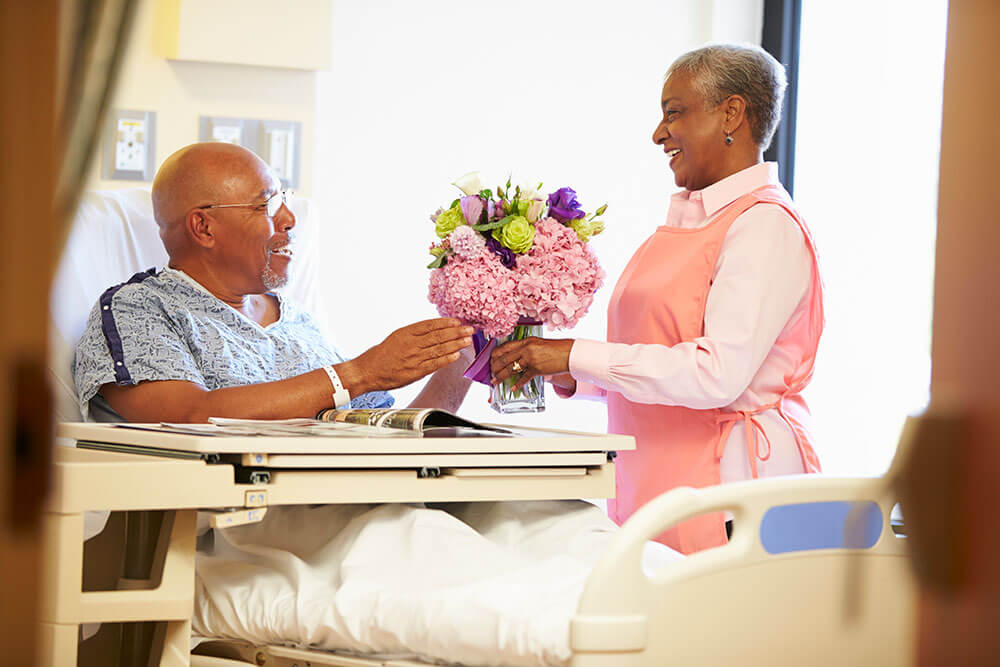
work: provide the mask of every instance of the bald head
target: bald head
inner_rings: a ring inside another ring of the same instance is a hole
[[[170,258],[175,259],[187,250],[187,236],[184,231],[186,215],[194,208],[211,204],[248,202],[260,197],[262,189],[266,189],[272,182],[273,177],[267,164],[251,151],[242,147],[225,143],[196,143],[180,149],[168,157],[157,172],[152,188],[152,200],[154,217],[160,229],[160,234]]]

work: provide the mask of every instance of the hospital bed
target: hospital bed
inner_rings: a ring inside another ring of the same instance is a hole
[[[81,423],[68,374],[70,353],[91,305],[104,288],[165,260],[151,217],[148,191],[87,194],[57,277],[53,302],[53,383],[64,446],[55,451],[53,488],[44,516],[46,588],[41,609],[44,665],[113,664],[108,644],[128,643],[144,665],[414,665],[410,660],[370,658],[233,640],[206,642],[190,656],[197,510],[209,510],[213,525],[221,527],[259,520],[270,506],[317,503],[513,500],[610,497],[614,491],[613,452],[635,447],[630,437],[523,428],[517,438],[214,438]],[[902,539],[888,521],[893,502],[880,480],[803,477],[750,482],[700,490],[678,489],[655,500],[629,520],[590,574],[574,616],[567,621],[573,666],[876,664],[913,664],[914,592]],[[731,511],[737,528],[729,545],[696,555],[653,574],[640,566],[643,545],[672,524],[700,513]],[[299,251],[289,291],[317,311],[313,255]],[[316,229],[308,201],[295,200],[302,249],[315,248]],[[110,641],[102,632],[80,644],[80,625],[98,623],[117,628]]]

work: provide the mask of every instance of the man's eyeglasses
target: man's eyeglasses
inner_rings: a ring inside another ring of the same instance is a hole
[[[265,202],[238,204],[215,204],[196,207],[200,209],[229,208],[241,207],[252,208],[258,210],[264,210],[267,216],[273,218],[283,206],[287,205],[287,199],[288,191],[282,190],[269,197]]]

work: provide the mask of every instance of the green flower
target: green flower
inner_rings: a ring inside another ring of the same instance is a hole
[[[435,231],[438,237],[443,239],[449,235],[457,226],[465,224],[465,219],[460,204],[456,205],[440,214],[435,223]]]
[[[494,230],[492,234],[493,238],[512,251],[519,254],[527,253],[531,249],[535,232],[534,226],[523,216],[517,214],[503,226]]]
[[[604,222],[600,220],[587,221],[583,219],[570,220],[568,224],[576,233],[581,242],[586,243],[594,236],[604,231]]]

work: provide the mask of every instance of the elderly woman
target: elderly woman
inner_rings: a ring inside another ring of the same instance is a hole
[[[535,375],[547,376],[561,396],[590,397],[607,401],[609,432],[634,435],[638,449],[620,454],[616,465],[617,499],[609,502],[609,514],[619,524],[655,496],[677,486],[700,487],[758,477],[813,472],[820,470],[807,424],[809,413],[801,394],[810,379],[823,323],[822,288],[811,234],[777,179],[777,164],[762,162],[780,115],[785,78],[781,64],[757,47],[711,45],[684,54],[670,66],[660,100],[662,117],[653,134],[653,142],[662,147],[681,192],[673,195],[665,224],[657,228],[629,261],[609,302],[607,341],[527,339],[502,346],[493,353],[491,364],[495,384],[520,373],[519,386]],[[726,543],[729,528],[722,513],[690,519],[660,536],[659,541],[686,553]]]

